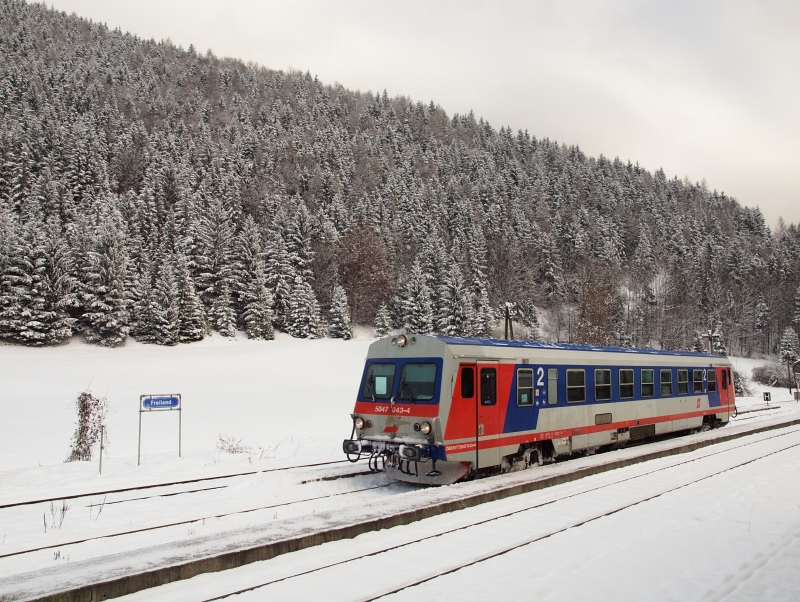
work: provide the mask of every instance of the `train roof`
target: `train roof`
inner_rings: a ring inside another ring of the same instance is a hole
[[[474,346],[537,349],[571,351],[596,352],[644,355],[675,356],[681,356],[719,360],[725,356],[687,351],[612,347],[535,341],[521,340],[509,340],[472,337],[460,337],[434,334],[424,335],[436,339],[448,345],[459,346]]]

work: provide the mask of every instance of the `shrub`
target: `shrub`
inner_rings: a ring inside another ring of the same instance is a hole
[[[78,424],[72,439],[70,454],[67,458],[66,462],[79,461],[88,461],[92,459],[93,447],[99,442],[107,409],[107,401],[105,397],[99,399],[87,391],[80,394],[77,401]]]
[[[754,368],[752,372],[753,380],[764,385],[776,387],[789,387],[789,379],[785,367],[774,363]]]
[[[753,392],[748,385],[749,380],[744,373],[736,369],[732,369],[732,373],[734,381],[734,389],[735,397],[745,397],[752,396]]]

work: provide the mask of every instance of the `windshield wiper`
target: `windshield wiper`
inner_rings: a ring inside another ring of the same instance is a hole
[[[372,374],[368,380],[368,384],[370,388],[372,402],[375,403],[375,392],[374,381],[374,377]]]
[[[413,395],[411,391],[410,387],[405,380],[404,378],[400,384],[400,391],[401,395],[404,390],[407,392],[408,396],[412,403],[416,403],[416,400]]]

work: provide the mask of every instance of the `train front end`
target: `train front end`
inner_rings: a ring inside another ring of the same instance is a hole
[[[349,460],[354,462],[368,456],[371,469],[385,471],[390,478],[418,484],[439,485],[450,484],[464,477],[469,471],[469,463],[447,461],[443,439],[450,392],[449,383],[444,377],[448,361],[445,344],[433,338],[420,335],[404,334],[378,340],[370,346],[352,417],[353,425],[351,437],[343,442],[343,449]]]

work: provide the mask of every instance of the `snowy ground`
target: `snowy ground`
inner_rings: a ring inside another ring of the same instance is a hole
[[[351,341],[303,341],[280,335],[276,341],[259,342],[215,336],[198,343],[169,348],[129,343],[122,349],[104,349],[74,341],[68,346],[40,350],[0,344],[0,505],[37,499],[60,498],[110,489],[251,472],[233,479],[73,500],[61,526],[55,527],[49,504],[0,509],[0,597],[24,572],[31,578],[63,570],[65,563],[89,563],[111,551],[125,553],[173,542],[188,546],[241,532],[269,531],[317,513],[364,507],[415,494],[376,475],[321,482],[312,479],[360,467],[337,465],[272,472],[276,468],[342,460],[341,442],[349,433],[354,394],[371,338],[364,334]],[[692,515],[686,507],[711,508],[709,519],[718,526],[741,520],[742,507],[766,504],[777,509],[768,530],[755,532],[754,555],[765,558],[788,536],[787,553],[796,550],[798,495],[781,484],[797,480],[796,457],[787,451],[757,462],[759,488],[749,486],[755,478],[743,468],[729,473],[740,488],[724,489],[712,500],[702,488],[688,487],[673,495],[679,501],[650,514],[649,525],[619,536],[614,530],[586,538],[589,557],[596,551],[600,558],[652,556],[686,574],[679,551],[683,531],[674,525],[705,524],[700,514]],[[75,424],[75,398],[86,388],[108,398],[110,410],[107,422],[110,444],[100,476],[97,462],[64,463]],[[799,409],[786,390],[754,386],[754,396],[736,400],[741,413],[735,422],[742,425],[797,413]],[[142,465],[136,465],[139,395],[180,392],[183,397],[183,458],[177,458],[177,412],[143,416]],[[584,574],[583,550],[564,533],[565,548],[555,555],[545,548],[512,553],[533,554],[536,566]],[[555,581],[534,591],[544,598],[580,593],[569,580]],[[67,546],[68,542],[174,523],[175,527]],[[220,434],[240,441],[247,453],[229,455],[216,449]],[[521,593],[531,581],[515,581],[505,574],[502,581],[489,581],[500,591]],[[653,530],[675,534],[658,554],[650,548]],[[248,569],[256,573],[295,562],[291,554],[276,564],[259,563]],[[228,591],[243,578],[227,570],[218,588]],[[763,360],[734,359],[734,366],[746,374]],[[597,561],[585,565],[620,579],[613,566]],[[680,597],[692,587],[670,590],[667,581],[658,597]],[[475,566],[475,580],[494,562],[505,563],[504,557]],[[485,598],[478,589],[467,588],[456,597]],[[160,498],[147,497],[195,489],[207,491]],[[191,579],[185,599],[201,599]],[[724,492],[724,517],[712,514]],[[43,552],[18,555],[19,551],[51,545]],[[428,590],[450,581],[442,577],[424,586]],[[773,401],[768,407],[760,395],[770,389]],[[735,555],[740,548],[732,542],[721,547]],[[569,535],[583,544],[584,529]],[[442,588],[435,598],[453,598]],[[398,595],[409,597],[421,588],[413,588]],[[626,533],[628,522],[613,527]],[[701,576],[690,572],[688,584]],[[423,557],[441,552],[424,549]],[[788,592],[800,592],[794,581]],[[227,512],[233,515],[205,520]],[[108,503],[98,515],[98,504]]]
[[[439,516],[408,525],[308,549],[230,571],[208,574],[126,597],[131,600],[177,601],[208,600],[238,592],[236,600],[367,600],[385,596],[387,600],[487,600],[501,595],[509,599],[554,600],[797,600],[800,595],[800,478],[800,428],[749,437],[675,457],[665,458],[609,472],[559,486]]]

